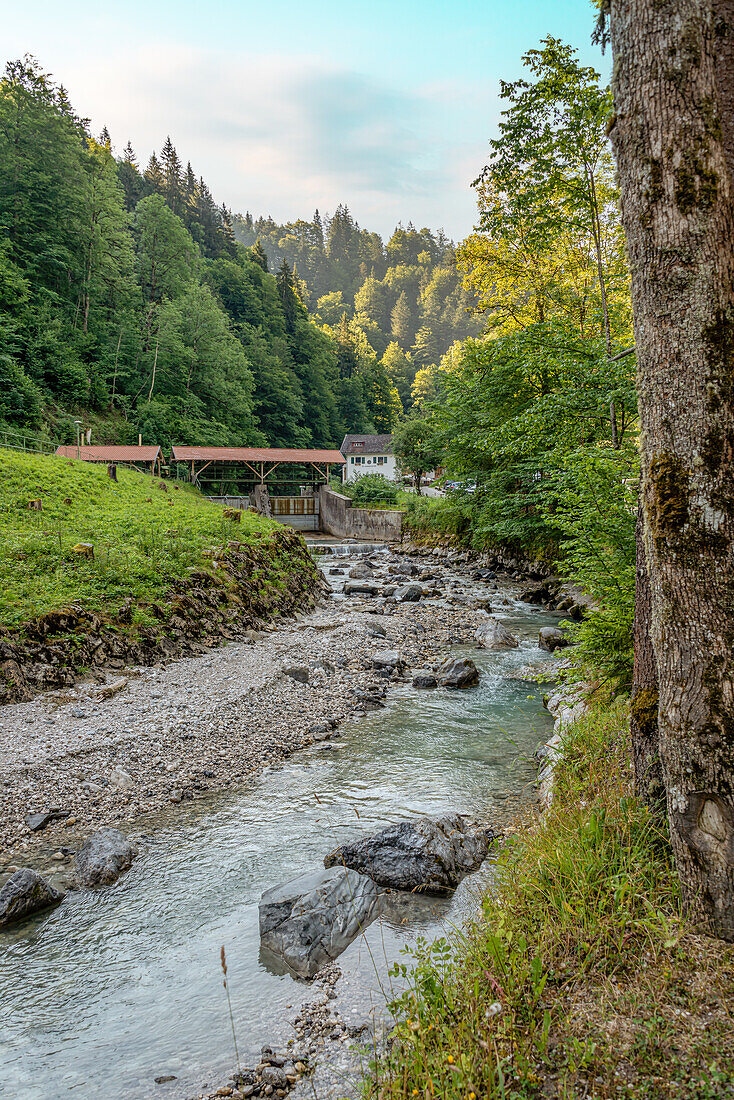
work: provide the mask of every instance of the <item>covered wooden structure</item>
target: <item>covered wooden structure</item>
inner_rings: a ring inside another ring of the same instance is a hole
[[[202,475],[209,467],[218,466],[246,469],[255,481],[263,485],[280,469],[285,466],[305,467],[310,470],[314,481],[328,484],[330,466],[337,465],[341,468],[346,461],[339,450],[323,449],[255,448],[174,446],[172,450],[173,462],[186,463],[192,483],[198,483]]]
[[[56,456],[96,463],[115,464],[119,463],[131,466],[143,472],[160,475],[162,456],[161,448],[157,445],[101,445],[97,446],[83,444],[59,446],[55,452]]]

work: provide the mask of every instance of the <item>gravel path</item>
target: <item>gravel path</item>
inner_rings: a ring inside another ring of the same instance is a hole
[[[99,825],[119,825],[128,830],[140,815],[232,785],[308,744],[337,735],[340,721],[379,704],[391,682],[372,668],[371,656],[377,649],[399,648],[409,668],[431,664],[448,643],[469,637],[483,613],[471,609],[470,593],[454,571],[442,570],[444,585],[460,606],[453,607],[436,598],[408,604],[357,597],[324,600],[313,612],[199,656],[152,668],[135,668],[61,692],[46,693],[28,703],[5,706],[0,712],[0,875],[23,865],[60,870],[86,834]],[[69,816],[34,834],[26,823],[26,815],[48,810],[63,810]],[[299,682],[286,672],[291,667],[308,674],[308,683]],[[380,559],[379,574],[395,560],[392,556]]]

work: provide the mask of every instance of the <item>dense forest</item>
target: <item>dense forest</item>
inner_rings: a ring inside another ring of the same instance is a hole
[[[379,236],[360,229],[344,206],[331,217],[279,227],[270,219],[235,216],[216,202],[205,182],[183,161],[169,138],[143,169],[129,143],[117,159],[107,130],[94,138],[87,121],[77,116],[66,92],[29,57],[7,64],[0,92],[0,427],[38,431],[63,442],[73,438],[73,420],[81,413],[99,441],[181,442],[217,444],[336,445],[346,431],[389,431],[413,408],[416,373],[436,366],[453,341],[479,331],[455,264],[453,245],[440,233],[399,227],[385,246]]]
[[[475,184],[479,208],[478,228],[459,248],[457,258],[484,318],[485,333],[455,346],[424,378],[424,419],[417,449],[440,454],[450,470],[472,482],[471,493],[456,492],[439,505],[427,501],[413,509],[412,523],[469,539],[476,548],[503,545],[555,563],[592,593],[600,609],[576,629],[583,654],[615,682],[629,685],[632,674],[635,550],[635,505],[639,473],[637,405],[629,278],[614,169],[606,128],[612,105],[611,93],[594,69],[581,65],[573,49],[550,36],[524,57],[526,78],[502,85],[503,113],[497,136],[490,143],[491,158]],[[411,420],[398,428],[398,445],[410,466],[416,433]]]

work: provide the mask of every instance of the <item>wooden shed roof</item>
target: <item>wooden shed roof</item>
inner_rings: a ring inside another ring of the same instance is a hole
[[[223,447],[173,446],[172,451],[174,461],[191,462],[211,462],[234,463],[265,462],[303,464],[312,463],[345,464],[344,458],[339,450],[327,449],[245,448]]]
[[[160,446],[156,445],[81,445],[78,450],[78,456],[81,460],[93,462],[137,462],[150,463],[156,461],[161,451]],[[64,445],[58,447],[55,453],[58,457],[77,459],[77,445]]]

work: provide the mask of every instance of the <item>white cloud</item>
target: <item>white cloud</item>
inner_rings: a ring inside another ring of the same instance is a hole
[[[272,215],[279,220],[310,216],[315,207],[332,211],[339,202],[346,202],[362,224],[388,234],[399,220],[444,227],[456,237],[469,232],[474,219],[474,200],[468,184],[484,162],[491,110],[488,86],[432,85],[411,92],[359,72],[338,68],[305,56],[217,53],[190,47],[150,46],[106,57],[104,61],[82,60],[66,82],[78,111],[91,117],[95,130],[107,125],[119,150],[130,138],[143,164],[169,133],[183,160],[190,159],[196,172],[203,175],[217,199],[238,210]]]

